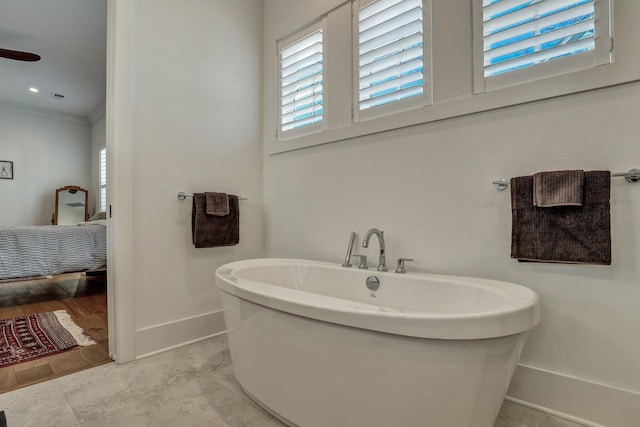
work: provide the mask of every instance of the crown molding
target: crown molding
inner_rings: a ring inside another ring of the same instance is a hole
[[[87,117],[38,108],[28,106],[24,105],[0,100],[0,110],[21,114],[55,120],[82,125],[89,126],[89,121]]]
[[[104,102],[99,105],[92,111],[91,111],[87,117],[88,120],[90,125],[92,126],[99,120],[106,116],[106,102]]]

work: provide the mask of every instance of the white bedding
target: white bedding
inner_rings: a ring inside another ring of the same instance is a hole
[[[77,271],[96,270],[106,265],[106,224],[96,225],[97,221],[90,221],[90,223],[82,226],[34,226],[28,227],[0,226],[0,280],[4,279],[58,274]]]

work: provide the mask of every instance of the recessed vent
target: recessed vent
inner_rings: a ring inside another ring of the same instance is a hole
[[[50,97],[56,99],[61,100],[65,98],[65,96],[61,94],[57,93],[51,93]]]

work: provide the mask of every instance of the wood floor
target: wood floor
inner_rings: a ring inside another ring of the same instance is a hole
[[[86,276],[82,273],[69,273],[45,279],[6,283],[0,283],[0,319],[58,310],[66,310],[80,327],[97,342],[97,345],[78,348],[54,355],[7,367],[0,368],[0,393],[103,364],[111,361],[108,354],[108,335],[106,281],[106,276]]]

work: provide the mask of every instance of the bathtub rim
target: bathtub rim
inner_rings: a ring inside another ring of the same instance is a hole
[[[343,268],[336,264],[311,260],[280,258],[258,258],[227,263],[215,270],[215,284],[222,291],[234,296],[272,309],[326,322],[385,333],[420,338],[452,340],[488,339],[526,332],[536,326],[540,320],[539,296],[536,292],[522,285],[501,281],[471,277],[417,273],[411,273],[404,276],[447,281],[476,282],[483,286],[497,285],[501,287],[515,286],[530,293],[530,299],[508,308],[478,313],[459,315],[418,313],[414,312],[400,313],[358,309],[359,303],[347,300],[293,289],[233,276],[235,270],[256,267],[286,265],[313,265],[338,269]],[[391,275],[396,273],[382,272],[370,272],[376,275]]]

